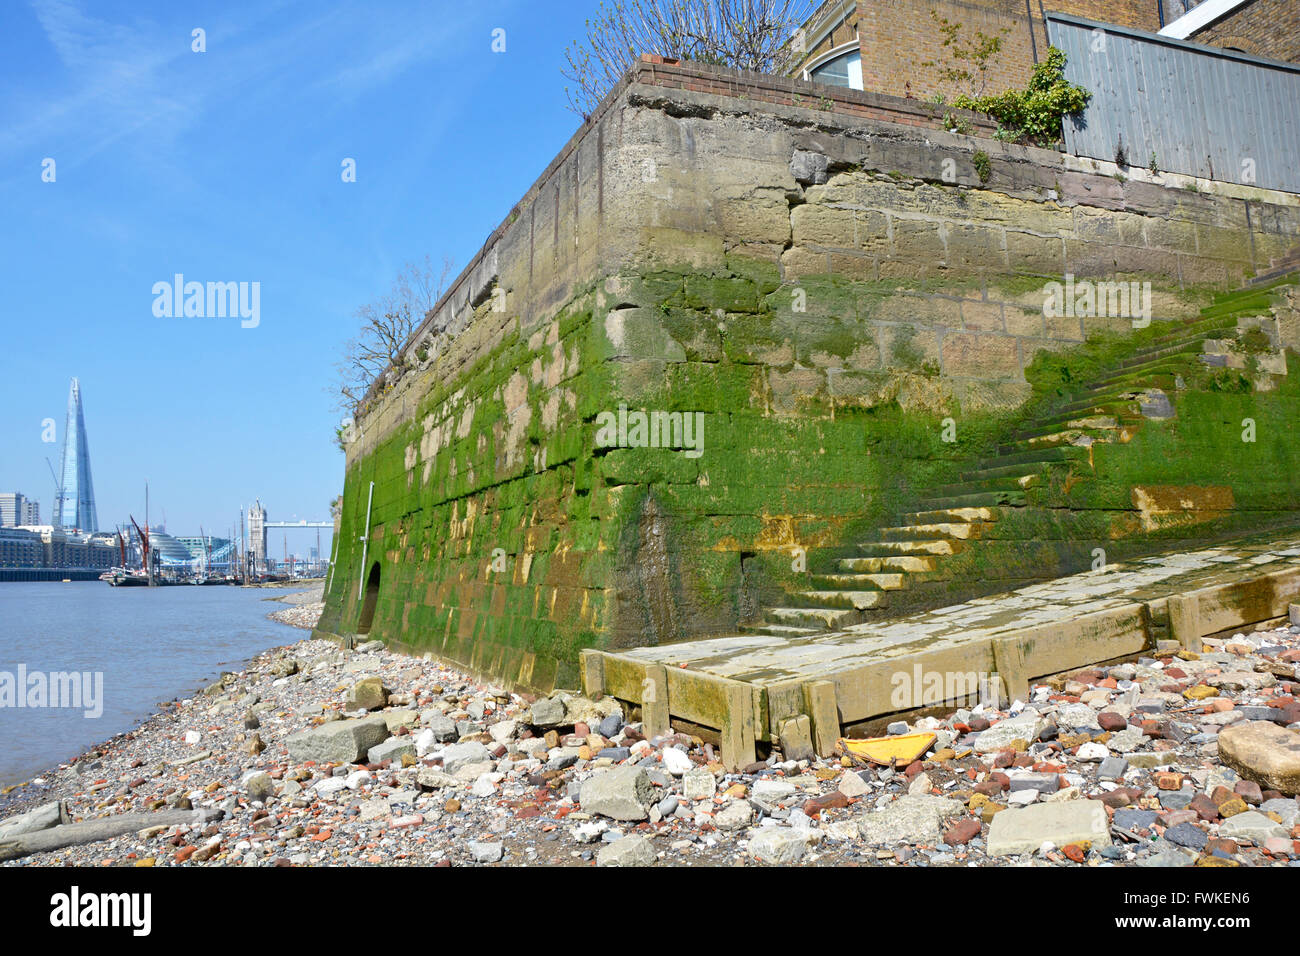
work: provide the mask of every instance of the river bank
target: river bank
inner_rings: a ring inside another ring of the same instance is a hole
[[[0,738],[0,788],[25,780],[139,724],[158,711],[159,702],[190,695],[226,671],[241,668],[253,655],[298,639],[296,632],[269,618],[267,613],[287,606],[264,599],[285,596],[287,589],[212,587],[113,588],[98,580],[90,582],[12,582],[0,584]],[[48,688],[49,697],[41,701],[36,691],[5,697],[4,675],[10,675],[16,688],[20,674]]]
[[[902,768],[868,767],[837,758],[787,761],[778,753],[737,773],[725,772],[710,744],[683,734],[646,741],[615,702],[562,694],[536,701],[479,683],[435,661],[389,654],[377,642],[349,651],[311,639],[260,654],[244,668],[9,795],[0,815],[63,800],[72,821],[195,807],[222,819],[150,828],[94,844],[29,855],[6,865],[150,865],[638,864],[727,865],[750,861],[870,865],[1296,865],[1300,852],[1294,752],[1300,627],[1279,626],[1204,644],[1204,653],[1146,658],[1035,686],[1029,705],[1009,712],[976,707],[889,728],[936,734],[926,756]]]

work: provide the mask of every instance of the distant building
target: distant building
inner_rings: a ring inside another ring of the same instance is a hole
[[[178,536],[174,539],[181,545],[186,548],[192,558],[199,559],[210,553],[214,555],[227,549],[231,543],[229,539],[212,536],[205,537],[197,536]]]
[[[71,382],[60,469],[61,487],[58,491],[52,519],[54,527],[96,534],[98,526],[81,392],[78,379],[74,377]]]
[[[0,527],[11,527],[35,525],[39,525],[39,503],[18,492],[0,493]]]
[[[5,527],[0,529],[0,568],[34,568],[43,566],[44,546],[40,535],[30,530]]]
[[[15,531],[27,537],[9,539],[15,547],[23,547],[24,559],[35,563],[5,565],[15,567],[39,567],[78,570],[108,569],[117,564],[119,552],[116,537],[110,534],[92,534],[67,530],[47,525],[16,529],[4,529],[5,535]],[[33,557],[27,547],[28,541],[35,541],[39,554]]]
[[[249,548],[251,555],[254,569],[271,567],[268,551],[267,528],[266,530],[267,511],[260,504],[260,498],[249,511]]]
[[[192,566],[195,557],[187,546],[177,539],[166,533],[161,525],[153,525],[148,532],[150,549],[154,556],[152,560],[157,562],[162,566],[172,567],[177,566]],[[127,539],[134,555],[138,559],[141,549],[139,536],[133,527],[127,530]]]

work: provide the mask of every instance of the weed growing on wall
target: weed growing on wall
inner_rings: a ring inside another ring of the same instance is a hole
[[[1053,148],[1063,137],[1063,121],[1065,116],[1080,112],[1087,104],[1091,94],[1082,87],[1070,83],[1064,78],[1065,53],[1056,47],[1049,47],[1048,56],[1036,66],[1026,88],[1022,90],[1008,90],[994,95],[974,97],[964,94],[952,101],[954,106],[985,113],[995,118],[1006,132],[1001,138]]]

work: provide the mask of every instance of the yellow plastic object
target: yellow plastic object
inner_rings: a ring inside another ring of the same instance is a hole
[[[844,751],[852,756],[885,766],[909,764],[927,752],[937,739],[934,733],[925,732],[912,734],[863,739],[853,739],[841,738],[838,743]]]

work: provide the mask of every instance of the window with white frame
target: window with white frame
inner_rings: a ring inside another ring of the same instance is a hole
[[[859,90],[863,89],[861,58],[860,49],[855,40],[853,44],[837,52],[833,51],[827,58],[805,70],[806,78],[815,82]]]

